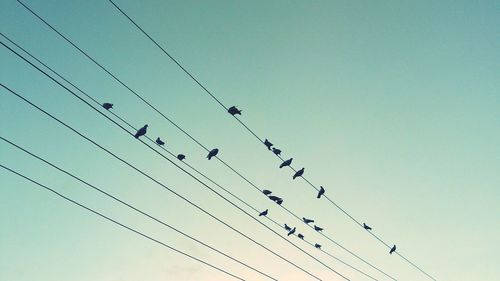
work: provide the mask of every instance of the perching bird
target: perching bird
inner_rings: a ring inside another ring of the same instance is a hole
[[[208,160],[211,160],[211,158],[217,155],[219,151],[216,147],[215,149],[212,149],[207,156]]]
[[[372,228],[364,223],[363,224],[364,229],[368,230],[372,230]]]
[[[287,235],[288,236],[289,236],[295,233],[296,229],[296,227],[295,227],[289,231]]]
[[[317,243],[315,244],[315,248],[320,249],[321,249],[321,245]]]
[[[394,245],[391,249],[389,253],[391,254],[396,251],[396,245]]]
[[[274,154],[279,156],[281,154],[281,150],[276,148],[272,148],[272,151]]]
[[[160,137],[159,137],[156,139],[156,143],[159,145],[165,145],[165,142],[160,139]]]
[[[268,209],[266,209],[266,210],[260,213],[259,216],[266,216],[268,213]]]
[[[232,106],[228,109],[228,113],[229,113],[234,116],[235,115],[241,115],[242,110],[237,109],[237,107],[236,106]]]
[[[177,159],[182,161],[183,160],[187,157],[186,156],[182,154],[178,154],[177,157]]]
[[[284,224],[284,228],[288,231],[289,231],[291,230],[291,226],[290,228],[287,224]]]
[[[322,197],[321,196],[325,193],[325,189],[321,186],[320,185],[320,189],[317,196],[318,199]]]
[[[274,145],[267,139],[265,139],[264,144],[268,149],[269,150],[271,150],[271,147]]]
[[[297,237],[303,240],[304,239],[304,235],[299,233],[297,236],[299,236]]]
[[[268,190],[262,190],[262,191],[264,195],[268,195],[272,193],[272,191]]]
[[[318,226],[314,225],[314,230],[319,232],[323,230],[324,229]]]
[[[145,125],[137,131],[135,135],[133,136],[137,139],[142,136],[146,134],[148,125],[147,124]]]
[[[309,223],[313,223],[314,221],[315,220],[305,218],[304,216],[303,219],[304,223],[309,224]]]
[[[108,110],[113,108],[113,104],[109,103],[104,103],[102,104],[103,108],[106,108],[104,109]]]
[[[272,195],[268,197],[269,199],[276,202],[283,199],[281,199],[281,198],[277,196]]]
[[[299,170],[294,174],[293,179],[294,179],[303,175],[304,171],[304,168],[303,168]]]
[[[290,166],[290,165],[292,162],[293,158],[291,158],[289,159],[284,161],[280,166],[280,168],[282,168],[286,166]]]
[[[283,203],[283,199],[280,198],[278,201],[275,202],[279,205],[281,205]]]

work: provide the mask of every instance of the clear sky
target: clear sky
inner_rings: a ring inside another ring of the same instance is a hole
[[[282,149],[284,158],[294,157],[295,167],[305,167],[307,178],[327,189],[327,194],[386,240],[399,245],[397,249],[439,280],[498,280],[500,256],[500,162],[499,1],[146,1],[116,0],[131,15],[226,104],[243,108],[242,120]],[[291,181],[292,171],[278,168],[279,161],[241,127],[106,1],[26,0],[31,7],[208,147],[219,147],[221,157],[262,188],[270,189],[285,199],[284,205],[299,215],[313,218],[337,241],[401,280],[429,280],[395,255],[393,255],[324,200],[315,200],[315,192],[302,180]],[[0,280],[35,281],[227,280],[220,273],[141,238],[68,203],[7,172],[0,169]],[[0,88],[0,134],[131,203],[282,280],[309,280],[306,275],[222,226],[17,99]],[[142,103],[56,35],[13,0],[0,1],[0,31],[34,53],[100,101],[114,103],[114,110],[138,127],[149,123],[148,136],[164,138],[173,152],[186,154],[188,161],[239,196],[282,223],[294,224],[312,241],[322,244],[323,248],[382,280],[388,279],[300,224],[216,161],[205,160],[206,152]],[[227,204],[100,116],[2,47],[0,51],[0,81],[85,133],[214,214],[326,280],[341,280],[336,276]],[[0,163],[18,170],[67,195],[174,246],[252,280],[262,280],[260,276],[119,205],[0,141]],[[353,280],[370,280],[293,238],[294,242]]]

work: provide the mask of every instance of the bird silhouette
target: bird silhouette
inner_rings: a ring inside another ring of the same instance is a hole
[[[232,106],[228,109],[228,113],[229,113],[234,116],[235,115],[241,115],[242,110],[239,110],[236,106]]]
[[[314,245],[316,247],[314,248],[321,249],[321,245],[317,243]]]
[[[282,168],[286,166],[290,166],[292,162],[293,158],[291,158],[289,159],[284,161],[280,166],[280,168]]]
[[[280,155],[282,151],[281,150],[276,148],[272,148],[272,151],[274,154],[279,156]]]
[[[394,245],[391,249],[389,253],[391,254],[395,252],[396,250],[396,245]]]
[[[104,103],[102,104],[103,108],[106,108],[104,109],[109,110],[113,108],[113,104],[109,103]]]
[[[289,236],[295,233],[296,229],[296,227],[295,227],[289,231],[287,235],[288,236]]]
[[[262,190],[262,193],[266,195],[268,195],[272,193],[272,191],[268,190]]]
[[[162,145],[160,146],[165,145],[165,142],[160,139],[160,137],[158,137],[155,142],[159,145]]]
[[[320,185],[320,189],[317,196],[318,199],[322,197],[321,196],[325,193],[325,189],[321,186]]]
[[[207,156],[208,160],[211,160],[211,158],[217,155],[219,151],[217,148],[215,148],[211,150]]]
[[[177,157],[177,159],[182,161],[183,160],[187,157],[186,156],[182,154],[178,154]]]
[[[304,223],[309,224],[309,223],[313,223],[314,221],[315,220],[305,218],[304,216],[303,219]]]
[[[281,199],[281,198],[277,196],[272,195],[268,197],[269,199],[276,202],[283,199]]]
[[[297,237],[303,240],[304,239],[304,235],[300,233],[296,236],[299,236]]]
[[[268,213],[268,209],[266,209],[266,210],[260,213],[259,216],[266,216]]]
[[[297,179],[295,178],[300,177],[302,176],[304,172],[304,168],[303,168],[299,170],[294,174],[293,179]]]
[[[368,230],[372,230],[372,228],[364,223],[363,224],[364,229]]]
[[[148,125],[147,124],[145,125],[137,131],[135,135],[133,136],[137,139],[142,136],[146,134]]]
[[[275,202],[279,205],[281,205],[283,203],[283,199],[280,198],[278,201]]]
[[[291,226],[290,228],[287,224],[284,224],[284,228],[288,231],[289,231],[291,230]]]
[[[271,147],[274,145],[267,139],[265,139],[264,144],[268,149],[269,150],[271,150]]]
[[[324,229],[318,226],[314,225],[314,230],[319,232],[323,230]]]

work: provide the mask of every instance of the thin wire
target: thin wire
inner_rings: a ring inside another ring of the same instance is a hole
[[[59,171],[71,177],[80,182],[104,195],[141,214],[186,237],[216,252],[246,267],[272,280],[277,280],[277,279],[235,258],[230,255],[225,253],[186,233],[170,225],[164,221],[153,216],[126,202],[96,186],[88,182],[68,171],[63,169],[58,166],[20,146],[5,138],[0,135],[0,139],[14,147],[33,157]]]
[[[154,238],[122,223],[88,207],[83,204],[76,201],[43,184],[16,171],[0,163],[0,167],[41,187],[66,200],[94,214],[111,222],[143,237],[159,244],[167,248],[190,258],[204,264],[217,270],[227,275],[239,280],[245,281],[246,280],[233,274],[221,268],[211,264],[201,259],[181,251],[173,247]]]
[[[316,279],[321,280],[316,276],[270,249],[233,227],[218,218],[194,203],[185,197],[181,195],[123,159],[84,135],[78,131],[27,100],[4,85],[0,84],[3,87],[13,94],[17,96],[51,117],[66,127],[79,135],[122,162],[161,186],[190,204],[211,217],[258,245],[290,264]],[[345,279],[350,280],[344,276],[319,260],[276,232],[272,229],[226,198],[184,169],[140,139],[139,141],[190,176],[210,190],[257,222],[262,225],[293,246]],[[0,43],[13,52],[32,66],[62,87],[83,102],[92,108],[104,117],[112,122],[133,137],[133,134],[131,133],[115,121],[94,107],[75,93],[48,74],[27,60],[2,42]]]
[[[111,0],[106,0],[109,2],[118,10],[152,42],[166,55],[194,81],[209,95],[222,107],[227,111],[228,107],[226,106],[210,91],[198,80],[176,59],[168,52],[141,27],[126,13],[115,3]],[[256,138],[259,142],[264,143],[263,139],[262,139],[247,125],[241,120],[237,116],[233,115],[234,118],[250,133]],[[351,215],[332,200],[325,195],[323,195],[326,199],[360,226],[363,227],[363,225]],[[397,254],[431,279],[437,280],[422,269],[396,251]],[[383,244],[389,248],[392,247],[384,241],[378,236],[372,232],[369,231],[367,232]],[[302,177],[308,184],[318,191],[319,189],[309,181],[306,178]],[[296,171],[293,167],[289,166],[292,170]],[[278,155],[276,155],[282,160],[284,160]]]
[[[52,72],[60,78],[100,106],[101,104],[94,98],[73,83],[68,80],[46,64],[37,58],[25,49],[13,41],[4,34],[0,33],[5,38],[11,43],[20,49]],[[255,211],[256,213],[260,213],[260,211],[229,191],[189,164],[185,161],[181,162],[197,173],[217,186],[236,199]],[[341,248],[383,274],[396,281],[396,279],[370,263],[323,233],[319,233]],[[223,164],[242,178],[262,194],[262,190],[237,171],[235,170],[228,164],[221,159],[219,159]],[[326,253],[331,257],[360,273],[375,280],[373,276],[371,276],[329,253],[323,250],[322,251]],[[107,111],[134,130],[138,130],[123,118],[111,111]],[[302,222],[302,219],[284,206],[280,205],[286,211]],[[278,223],[267,216],[265,217],[282,229],[283,225]],[[173,153],[166,149],[165,147],[161,146],[160,148],[168,153],[173,157],[177,157]],[[152,143],[156,144],[154,140],[147,136],[146,136]],[[310,225],[306,225],[312,229],[315,229]],[[313,247],[314,247],[314,244],[308,243]]]

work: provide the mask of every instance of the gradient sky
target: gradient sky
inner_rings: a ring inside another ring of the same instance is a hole
[[[500,256],[500,102],[498,70],[499,1],[144,1],[116,0],[131,15],[225,103],[243,108],[242,119],[264,137],[270,138],[297,167],[306,166],[306,176],[316,184],[325,186],[330,196],[389,242],[397,244],[401,252],[440,280],[498,280]],[[291,181],[291,171],[278,169],[279,162],[128,22],[106,1],[29,0],[25,2],[206,145],[221,149],[220,156],[261,187],[270,189],[285,198],[285,205],[299,215],[315,218],[335,240],[402,280],[429,280],[395,255],[394,256],[324,200],[315,200],[315,193],[301,180]],[[0,178],[0,280],[31,281],[227,280],[222,274],[121,229],[66,202],[1,169]],[[106,190],[282,280],[308,280],[308,276],[228,230],[1,89],[0,94],[0,134]],[[170,150],[186,154],[188,161],[261,210],[269,208],[272,218],[298,226],[306,237],[322,244],[323,248],[385,281],[384,277],[295,221],[216,161],[206,161],[206,153],[34,18],[14,0],[0,1],[0,31],[31,51],[101,101],[115,103],[115,111],[137,126],[148,123],[150,137],[163,136]],[[2,47],[0,51],[0,81],[64,120],[213,213],[328,281],[341,279],[273,235],[128,136]],[[65,194],[176,247],[255,281],[263,278],[130,211],[0,141],[0,163],[21,171]],[[298,242],[303,248],[354,280],[369,280],[326,256]]]

